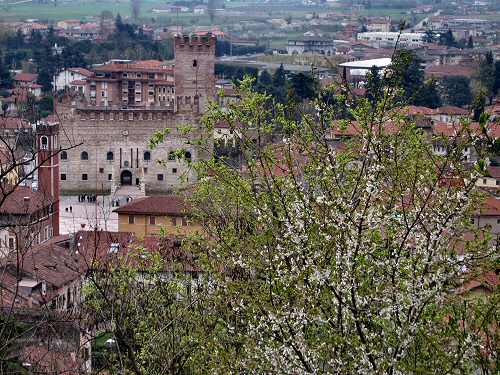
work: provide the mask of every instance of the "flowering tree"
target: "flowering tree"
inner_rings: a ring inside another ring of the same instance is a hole
[[[464,148],[473,144],[481,158],[485,137],[465,123],[455,137],[440,140],[447,151],[445,155],[434,155],[431,145],[432,136],[417,128],[390,103],[401,94],[396,87],[387,87],[377,103],[362,101],[354,105],[347,96],[340,100],[350,104],[350,120],[337,120],[334,95],[322,95],[311,104],[310,110],[300,112],[275,103],[269,96],[252,91],[250,79],[240,85],[241,100],[225,109],[212,107],[203,121],[209,131],[219,122],[226,122],[239,139],[244,167],[238,171],[220,160],[202,161],[194,165],[201,178],[192,198],[197,220],[203,224],[206,235],[191,240],[189,246],[212,276],[212,303],[227,306],[225,313],[218,316],[219,329],[207,339],[206,350],[219,355],[203,365],[221,371],[253,371],[257,372],[363,374],[491,373],[498,370],[498,340],[495,315],[498,291],[484,299],[467,299],[458,292],[463,281],[491,268],[497,252],[489,234],[471,227],[470,218],[481,198],[474,188],[476,180],[484,171],[484,160],[469,168],[464,167]],[[282,143],[270,142],[278,128],[284,136]],[[349,141],[339,142],[339,135],[353,135]]]

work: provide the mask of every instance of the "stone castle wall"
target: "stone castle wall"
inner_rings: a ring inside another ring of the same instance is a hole
[[[60,142],[62,147],[81,144],[67,152],[67,158],[60,159],[61,189],[62,194],[91,193],[97,191],[108,192],[130,177],[132,186],[138,184],[145,187],[147,193],[164,193],[184,185],[180,178],[185,174],[188,183],[194,182],[196,178],[193,172],[184,161],[168,159],[169,152],[182,148],[189,152],[193,161],[208,157],[211,150],[199,150],[191,144],[186,144],[186,138],[178,133],[176,129],[183,125],[191,125],[198,129],[200,116],[203,112],[208,99],[215,96],[214,64],[215,60],[215,37],[203,38],[175,37],[175,71],[174,69],[176,101],[170,109],[135,108],[117,109],[95,107],[75,104],[60,105],[58,111],[62,120],[60,135]],[[171,132],[164,142],[155,150],[149,150],[149,141],[154,132],[168,127]],[[87,152],[88,160],[82,160],[82,152]],[[145,160],[144,152],[150,152],[150,160]],[[112,160],[108,160],[109,151],[113,156]],[[164,160],[164,164],[160,165],[157,160]]]

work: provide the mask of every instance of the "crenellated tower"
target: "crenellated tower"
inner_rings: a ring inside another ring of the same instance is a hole
[[[177,34],[174,39],[175,66],[174,71],[174,76],[176,96],[176,110],[179,112],[191,112],[195,114],[203,113],[207,106],[209,98],[215,98],[215,52],[216,40],[215,36],[209,34],[201,36],[193,35],[183,35]]]

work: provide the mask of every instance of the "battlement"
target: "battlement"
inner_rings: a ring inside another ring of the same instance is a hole
[[[215,48],[216,40],[216,36],[209,34],[203,35],[189,34],[191,35],[183,34],[185,35],[176,34],[174,38],[174,44],[176,49],[183,49],[186,47],[194,48],[192,47],[198,47],[198,50],[204,50],[208,51],[212,48]]]

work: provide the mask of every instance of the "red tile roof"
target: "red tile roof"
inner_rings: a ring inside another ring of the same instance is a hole
[[[187,213],[185,200],[181,197],[172,195],[167,196],[152,196],[133,200],[132,202],[115,210],[113,210],[119,214],[158,215],[184,215]]]
[[[404,113],[410,116],[415,116],[419,115],[424,116],[430,116],[435,113],[433,109],[422,106],[417,106],[411,105],[404,108],[403,109],[403,113]]]
[[[75,80],[71,82],[70,81],[70,85],[78,86],[85,85],[86,85],[87,81],[83,80]]]
[[[488,172],[490,177],[495,178],[500,178],[500,167],[498,166],[491,166],[487,167]]]
[[[470,112],[469,111],[459,107],[455,106],[444,106],[435,109],[434,112],[436,114],[457,115],[461,115],[465,116],[470,114]]]
[[[173,72],[173,67],[165,62],[157,60],[143,60],[127,63],[111,63],[96,67],[93,69],[97,72],[101,72],[105,71],[110,72],[126,72],[130,71],[159,72]]]
[[[94,73],[84,68],[70,68],[67,70],[77,73],[86,77],[91,77],[93,74]]]
[[[19,73],[14,76],[14,80],[17,81],[29,82],[33,82],[37,81],[38,77],[38,74],[28,73]]]
[[[500,199],[496,199],[495,197],[488,197],[482,205],[479,215],[482,216],[500,216]]]
[[[22,186],[17,186],[12,193],[8,194],[0,208],[0,214],[7,215],[21,215],[32,214],[48,206],[53,203],[53,198],[41,191],[33,191],[31,188]],[[0,193],[0,202],[4,195]],[[9,193],[9,189],[5,190]]]
[[[453,137],[461,135],[465,135],[465,129],[462,124],[457,124],[438,122],[433,124],[432,129],[434,135],[441,136]],[[500,124],[492,123],[487,125],[486,129],[490,137],[494,139],[500,138]],[[470,131],[478,135],[483,134],[478,123],[475,122],[470,124]]]
[[[475,68],[471,67],[455,65],[431,65],[425,69],[425,75],[428,76],[440,77],[451,76],[460,76],[471,77],[475,72]]]
[[[2,117],[4,118],[0,118],[0,129],[30,129],[31,125],[25,120],[20,118],[12,117]]]

